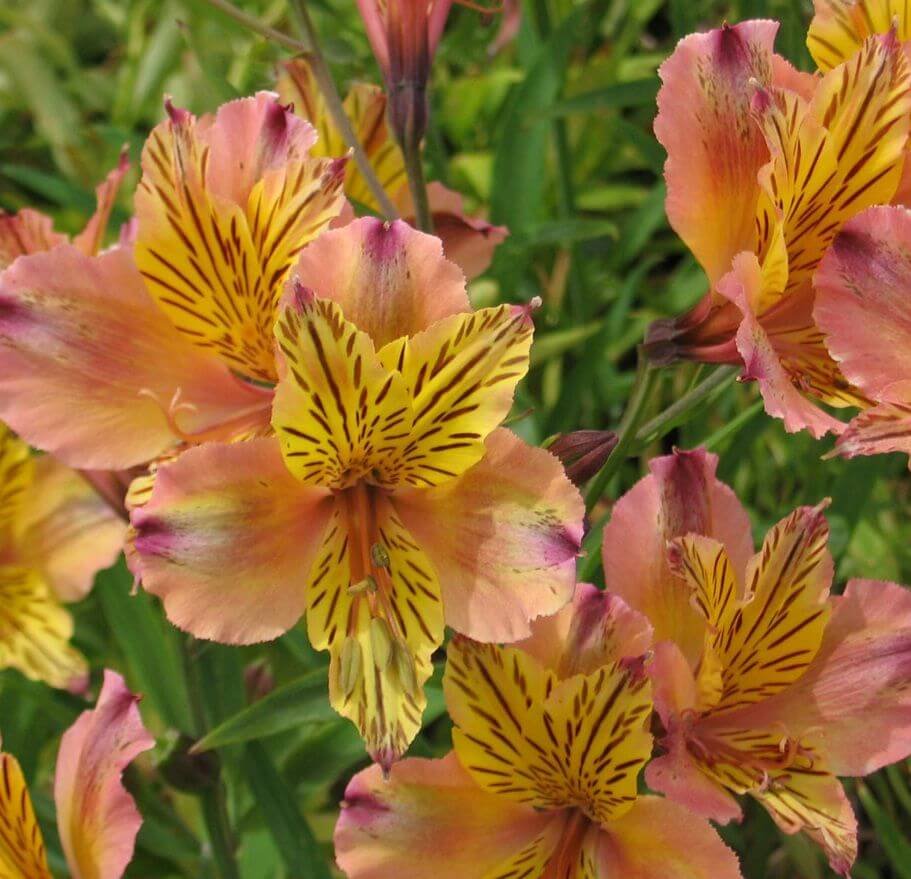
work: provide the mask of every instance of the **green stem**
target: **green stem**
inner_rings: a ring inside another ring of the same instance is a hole
[[[199,792],[202,812],[219,879],[241,879],[235,855],[236,847],[228,813],[225,788],[220,773],[215,783]],[[185,635],[180,640],[184,672],[189,695],[194,738],[199,739],[207,732],[208,726],[202,688],[197,661],[192,648],[193,640],[191,635]]]
[[[721,366],[714,369],[710,374],[657,416],[641,426],[636,436],[639,447],[664,435],[680,423],[684,416],[688,415],[693,409],[717,390],[733,382],[738,373],[738,368]]]
[[[429,233],[433,233],[433,224],[422,160],[419,138],[409,135],[404,139],[408,142],[401,144],[402,148],[409,188],[414,206],[416,223],[420,230]]]
[[[333,121],[348,147],[352,150],[354,159],[372,194],[385,218],[391,220],[398,217],[398,213],[384,189],[367,157],[346,113],[340,96],[320,45],[319,36],[311,19],[304,0],[292,0],[290,7],[294,14],[307,46],[307,56],[317,83]]]
[[[207,0],[209,4],[241,24],[248,29],[259,34],[265,38],[297,53],[309,54],[309,47],[303,43],[290,37],[266,24],[254,16],[245,12],[226,0]]]
[[[658,370],[649,364],[644,355],[640,352],[636,378],[630,398],[618,429],[618,443],[599,472],[593,477],[586,495],[586,509],[589,514],[605,491],[610,481],[624,461],[636,437],[638,427],[645,413],[645,408],[656,382]]]

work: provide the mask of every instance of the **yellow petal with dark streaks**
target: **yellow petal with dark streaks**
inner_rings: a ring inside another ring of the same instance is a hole
[[[529,306],[502,306],[447,317],[407,340],[398,340],[385,346],[379,353],[386,366],[401,372],[410,393],[413,416],[412,434],[402,451],[397,473],[391,475],[394,481],[421,488],[444,483],[460,475],[484,456],[484,441],[509,413],[517,384],[527,372],[533,328]]]
[[[0,424],[0,541],[6,542],[10,540],[17,516],[22,507],[23,500],[33,480],[33,467],[29,447],[17,437],[4,425]]]
[[[390,135],[385,119],[386,97],[381,87],[366,83],[354,83],[344,101],[344,108],[367,158],[384,190],[393,197],[406,186],[406,175],[402,153]],[[329,114],[307,59],[299,58],[285,62],[277,83],[277,89],[282,102],[292,104],[296,113],[314,125],[320,135],[312,150],[314,156],[336,158],[347,154],[348,147]],[[345,193],[352,200],[370,211],[379,212],[380,208],[355,162],[351,161],[347,165],[345,175]]]
[[[907,60],[895,39],[874,37],[866,41],[854,57],[825,75],[809,103],[795,93],[776,91],[757,93],[753,110],[769,147],[773,160],[759,172],[763,191],[757,214],[760,258],[764,258],[771,249],[779,223],[787,252],[787,282],[781,293],[791,293],[809,282],[821,259],[845,221],[870,205],[889,202],[897,189],[901,175],[911,112],[911,78]]]
[[[413,426],[407,390],[401,375],[384,367],[376,353],[371,338],[346,320],[339,305],[332,300],[315,298],[307,290],[300,290],[293,303],[284,309],[275,327],[277,341],[286,359],[287,372],[276,388],[272,423],[281,442],[283,455],[290,472],[306,483],[341,489],[363,479],[382,484],[394,481],[395,464]]]
[[[730,601],[730,567],[722,550],[706,539],[690,538],[677,542],[678,552],[689,560],[676,568],[698,596],[717,595],[725,610],[710,612],[707,644],[710,666],[721,674],[721,690],[710,706],[716,713],[759,702],[783,690],[801,676],[818,651],[831,610],[827,600],[833,565],[827,549],[828,528],[820,508],[800,508],[774,527],[767,536],[759,553],[747,565],[744,597],[733,606]]]
[[[327,226],[342,207],[342,168],[332,162],[307,156],[313,130],[292,117],[267,94],[224,105],[214,120],[196,120],[183,110],[171,110],[171,119],[154,128],[143,150],[143,175],[135,198],[139,226],[135,259],[149,289],[178,329],[199,346],[214,353],[241,375],[259,381],[276,381],[272,329],[283,284],[301,248]]]
[[[652,739],[646,727],[651,711],[651,693],[647,679],[617,664],[603,666],[588,675],[577,675],[562,681],[521,649],[482,645],[460,638],[450,644],[445,686],[448,706],[456,725],[452,741],[463,765],[485,789],[539,809],[577,808],[602,825],[624,814],[636,800],[638,774],[651,754]]]
[[[432,671],[431,656],[443,640],[443,614],[436,571],[400,520],[387,496],[361,487],[339,494],[335,513],[310,576],[307,621],[312,645],[331,651],[330,698],[335,709],[355,723],[372,757],[387,768],[403,754],[419,730],[426,701],[423,688]]]
[[[0,758],[0,879],[53,879],[48,869],[45,847],[42,836],[18,761],[11,754],[1,753]]]
[[[80,683],[88,672],[85,660],[69,643],[74,628],[70,614],[57,600],[37,572],[19,567],[0,567],[0,668],[15,668],[27,676],[59,688],[66,688]]]
[[[815,14],[808,31],[807,46],[819,69],[824,72],[849,59],[870,35],[887,33],[895,23],[898,37],[902,42],[911,38],[911,5],[908,0],[814,0]]]

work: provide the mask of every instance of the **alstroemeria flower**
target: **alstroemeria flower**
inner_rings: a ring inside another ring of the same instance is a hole
[[[121,784],[122,772],[138,755],[154,746],[154,741],[143,725],[137,706],[139,699],[128,690],[122,678],[114,672],[106,670],[102,689],[95,709],[83,712],[63,736],[58,753],[54,789],[58,831],[71,879],[120,879],[132,858],[135,842],[142,820],[133,800]],[[51,879],[43,839],[18,761],[11,754],[0,753],[0,868],[0,874],[11,879]]]
[[[353,86],[345,99],[344,106],[378,179],[405,220],[414,226],[414,212],[401,151],[389,135],[385,120],[386,96],[382,89],[371,84],[359,83]],[[464,215],[462,195],[434,181],[427,186],[434,233],[442,240],[445,256],[461,267],[469,281],[484,272],[492,260],[495,249],[507,237],[508,231],[504,226],[494,226],[483,219]],[[334,125],[306,59],[296,59],[285,63],[276,87],[283,102],[292,104],[296,112],[315,126],[320,135],[312,153],[323,156],[342,156],[347,150],[344,140]],[[376,213],[380,209],[355,162],[349,162],[346,170],[345,193],[356,203]]]
[[[372,49],[382,72],[390,98],[389,109],[389,120],[399,144],[412,140],[416,143],[420,142],[426,127],[427,115],[427,86],[432,62],[454,0],[358,0],[358,5]]]
[[[730,490],[714,478],[716,460],[702,451],[680,453],[653,462],[653,472],[619,501],[603,538],[607,584],[622,590],[632,608],[655,615],[655,654],[648,667],[664,732],[659,743],[666,752],[645,769],[648,785],[704,816],[722,822],[742,817],[735,795],[748,794],[760,802],[786,833],[805,832],[823,846],[834,870],[846,875],[857,853],[856,820],[837,775],[862,776],[911,753],[911,590],[888,582],[851,581],[842,597],[828,595],[834,569],[827,548],[828,529],[820,508],[800,508],[770,530],[759,553],[752,556],[748,520]],[[651,551],[669,539],[667,562],[658,563]]]
[[[86,681],[86,661],[69,643],[73,630],[73,620],[61,603],[79,600],[90,591],[96,571],[111,565],[119,554],[126,528],[81,476],[49,457],[32,458],[29,447],[0,424],[0,613],[0,668],[15,668],[29,677],[62,688],[80,689]]]
[[[342,163],[310,157],[314,129],[281,106],[271,93],[222,105],[216,115],[195,120],[188,112],[169,107],[170,118],[153,131],[143,152],[143,175],[136,198],[137,226],[134,256],[128,243],[94,256],[62,243],[47,252],[19,258],[0,278],[0,415],[31,443],[80,468],[119,469],[152,461],[183,443],[191,444],[210,438],[237,439],[268,430],[272,391],[266,386],[277,379],[272,332],[280,290],[302,247],[325,228],[342,207]]]
[[[373,757],[387,765],[401,754],[419,729],[431,654],[442,642],[444,622],[479,639],[512,641],[527,635],[530,619],[557,611],[571,596],[583,517],[582,501],[555,458],[497,427],[510,409],[515,386],[526,372],[533,327],[529,307],[503,306],[470,312],[462,273],[442,256],[440,241],[405,225],[365,218],[321,236],[303,251],[275,332],[286,363],[276,393],[272,421],[277,437],[230,445],[210,444],[186,452],[175,464],[160,468],[150,503],[134,514],[139,569],[145,588],[162,598],[170,620],[199,637],[245,644],[279,637],[306,612],[311,643],[331,652],[330,687],[333,706],[356,723]]]
[[[407,759],[393,768],[387,781],[376,766],[361,772],[348,784],[335,834],[337,863],[350,879],[425,879],[429,863],[438,879],[517,877],[560,879],[668,879],[733,879],[740,876],[737,859],[707,822],[662,797],[637,796],[637,776],[652,752],[650,687],[638,658],[651,642],[648,622],[616,597],[579,584],[573,603],[555,616],[534,624],[531,638],[513,647],[481,645],[460,637],[451,643],[444,684],[447,704],[454,721],[453,752],[441,760]]]
[[[875,404],[857,415],[837,441],[836,450],[846,457],[899,451],[911,455],[911,313],[908,308],[908,293],[911,288],[911,211],[901,207],[873,207],[847,224],[824,259],[816,278],[817,296],[814,318],[826,334],[826,344],[843,372]]]
[[[705,269],[712,289],[688,315],[652,326],[648,343],[657,358],[687,357],[712,362],[744,363],[744,377],[758,380],[768,413],[783,419],[786,430],[809,429],[815,436],[840,429],[841,424],[808,398],[838,407],[865,405],[864,397],[847,381],[827,352],[813,317],[813,272],[843,223],[870,205],[891,201],[900,183],[911,115],[911,75],[902,47],[893,35],[869,37],[850,58],[819,77],[798,73],[771,48],[778,25],[770,21],[753,21],[685,38],[662,67],[656,134],[669,153],[665,171],[668,187],[667,210],[671,223]]]

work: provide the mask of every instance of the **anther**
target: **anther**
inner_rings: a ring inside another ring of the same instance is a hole
[[[373,594],[377,592],[377,585],[376,581],[372,575],[368,575],[363,579],[356,583],[349,585],[346,591],[350,595],[358,595],[366,593]]]
[[[374,543],[371,548],[371,558],[375,567],[380,568],[390,568],[390,557],[386,548],[380,543]]]

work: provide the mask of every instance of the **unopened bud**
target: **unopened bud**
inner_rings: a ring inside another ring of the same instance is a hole
[[[380,543],[375,543],[371,548],[371,556],[373,564],[378,568],[389,568],[390,564],[390,557],[388,552],[384,545]]]
[[[367,593],[374,594],[377,590],[377,585],[375,580],[372,575],[367,575],[365,578],[357,583],[351,584],[346,590],[349,595],[357,595]]]
[[[385,671],[389,665],[392,658],[394,647],[393,639],[386,621],[381,618],[372,618],[370,624],[370,635],[375,665],[381,671]]]
[[[363,663],[361,646],[353,636],[347,636],[343,644],[339,655],[338,670],[338,683],[344,698],[348,699],[354,692],[361,678]]]
[[[158,765],[161,775],[170,786],[183,792],[199,794],[212,788],[218,781],[220,769],[220,762],[216,751],[193,752],[194,740],[181,733],[175,740],[171,742]]]
[[[581,486],[594,476],[603,466],[618,442],[618,437],[613,431],[591,430],[581,430],[559,435],[548,447],[548,450],[559,458],[563,464],[568,477],[576,486]]]

